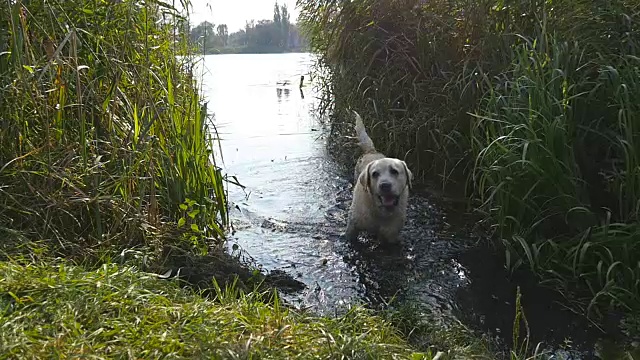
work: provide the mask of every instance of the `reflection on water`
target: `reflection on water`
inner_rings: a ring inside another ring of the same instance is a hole
[[[316,96],[311,85],[299,89],[299,78],[309,73],[312,57],[308,54],[279,54],[275,55],[218,55],[205,57],[203,87],[221,139],[225,172],[239,179],[246,189],[230,186],[229,194],[235,231],[229,245],[237,244],[267,270],[283,270],[307,284],[306,292],[288,298],[324,313],[331,313],[342,306],[358,302],[383,303],[396,295],[400,301],[416,301],[441,318],[456,317],[483,330],[498,333],[506,343],[510,342],[515,284],[508,281],[501,260],[489,252],[477,250],[469,230],[447,218],[447,212],[435,198],[413,194],[410,201],[407,224],[403,233],[404,249],[383,249],[366,241],[348,245],[341,236],[351,195],[351,184],[325,151],[324,130],[315,115]],[[549,297],[534,287],[529,290],[524,286],[525,307],[531,328],[536,330],[532,341],[545,340],[558,345],[567,336],[575,336],[588,344],[592,330],[562,310],[554,310]]]
[[[312,59],[309,54],[282,54],[278,55],[241,55],[207,56],[205,62],[208,72],[204,77],[205,93],[215,114],[216,124],[221,136],[225,170],[230,175],[236,175],[246,190],[230,186],[230,200],[234,205],[232,215],[237,230],[231,241],[247,251],[256,261],[268,270],[283,269],[308,285],[307,294],[301,299],[322,309],[341,303],[356,301],[362,287],[353,268],[342,260],[343,245],[339,241],[340,229],[327,223],[326,216],[338,203],[336,195],[339,189],[349,187],[348,182],[340,178],[325,155],[325,148],[320,125],[314,116],[313,107],[316,100],[311,85],[300,89],[298,79],[309,72]]]

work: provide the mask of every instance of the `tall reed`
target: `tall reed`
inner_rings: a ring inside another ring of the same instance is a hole
[[[328,95],[325,101],[333,116],[332,125],[344,134],[351,130],[345,109],[355,108],[362,112],[381,151],[406,159],[424,179],[435,175],[444,184],[453,181],[465,183],[470,198],[505,246],[509,268],[515,269],[523,265],[540,275],[540,279],[582,300],[573,304],[592,314],[611,306],[637,312],[640,301],[640,234],[638,224],[640,167],[638,162],[640,130],[636,124],[640,112],[639,63],[640,35],[640,4],[633,1],[539,0],[526,2],[505,0],[442,0],[430,1],[398,0],[345,2],[300,0],[301,20],[315,50],[320,56],[319,66]]]
[[[21,246],[43,249],[82,260],[93,261],[130,247],[153,246],[158,250],[164,238],[172,242],[187,241],[202,249],[223,239],[228,220],[222,175],[213,155],[215,136],[191,71],[194,63],[189,54],[186,20],[174,6],[161,1],[119,1],[57,0],[45,2],[18,1],[0,2],[0,230],[5,252],[12,253]]]

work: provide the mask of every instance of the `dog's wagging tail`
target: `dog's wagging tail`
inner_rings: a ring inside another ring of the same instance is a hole
[[[375,148],[374,144],[372,140],[367,133],[362,119],[360,115],[356,111],[352,110],[356,121],[355,128],[359,143],[360,148],[362,149],[364,153],[373,153],[377,152]]]

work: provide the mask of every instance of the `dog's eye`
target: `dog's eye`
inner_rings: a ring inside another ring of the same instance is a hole
[[[398,170],[397,170],[393,168],[392,169],[391,167],[390,172],[393,176],[397,176],[399,174]]]
[[[374,178],[376,178],[380,175],[378,171],[373,171],[375,172],[372,172],[371,176]]]

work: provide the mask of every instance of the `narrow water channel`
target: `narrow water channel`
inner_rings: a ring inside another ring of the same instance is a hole
[[[544,341],[556,351],[569,338],[578,356],[566,354],[565,358],[590,358],[598,333],[588,322],[561,308],[552,294],[534,286],[530,280],[509,281],[499,257],[482,245],[472,231],[474,219],[437,196],[430,195],[426,188],[411,196],[407,225],[403,234],[404,249],[381,249],[365,240],[357,244],[347,243],[342,236],[351,195],[350,172],[329,157],[325,146],[327,132],[318,116],[316,95],[311,84],[299,90],[298,85],[301,74],[308,79],[313,59],[311,54],[274,54],[270,55],[217,55],[204,57],[203,87],[220,136],[225,170],[230,176],[236,176],[245,189],[230,185],[229,194],[235,231],[228,246],[243,249],[266,270],[282,270],[306,284],[307,288],[302,292],[288,295],[290,302],[330,315],[351,304],[377,305],[395,296],[401,301],[418,303],[437,318],[458,320],[509,345],[513,317],[516,284],[522,285],[525,306],[534,341]]]

